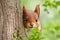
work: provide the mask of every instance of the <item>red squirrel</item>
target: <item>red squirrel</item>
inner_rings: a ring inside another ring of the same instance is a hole
[[[23,8],[23,22],[24,28],[28,29],[29,28],[33,28],[37,26],[35,25],[37,25],[41,33],[42,29],[41,24],[39,19],[40,11],[39,5],[37,5],[34,11],[30,10],[28,10],[24,5]]]

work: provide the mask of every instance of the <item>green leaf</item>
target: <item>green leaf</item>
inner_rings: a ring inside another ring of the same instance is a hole
[[[56,3],[59,7],[60,5],[60,1],[57,1]]]

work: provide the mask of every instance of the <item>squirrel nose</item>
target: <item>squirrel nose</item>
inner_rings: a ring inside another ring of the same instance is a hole
[[[33,24],[29,24],[32,26],[33,28]]]
[[[33,24],[30,24],[30,28],[33,28]]]
[[[33,25],[35,24],[31,23],[30,24],[29,28],[33,28]]]
[[[37,26],[33,23],[30,24],[32,29],[34,27]]]

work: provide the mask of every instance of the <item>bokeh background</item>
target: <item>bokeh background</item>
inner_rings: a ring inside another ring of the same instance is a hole
[[[39,3],[40,7],[40,19],[42,26],[42,33],[41,40],[60,40],[60,1],[59,3],[60,0],[21,0],[21,4],[27,6],[25,7],[29,10],[34,10],[37,4],[38,5]],[[47,2],[46,3],[46,1],[47,1]],[[53,1],[54,1],[54,2],[53,3]],[[57,1],[59,2],[56,2]]]

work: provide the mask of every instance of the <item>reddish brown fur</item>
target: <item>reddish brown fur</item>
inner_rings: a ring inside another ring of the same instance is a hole
[[[25,8],[25,6],[23,6],[23,24],[24,24],[24,28],[28,28],[28,23],[30,23],[31,26],[30,28],[33,28],[33,26],[35,24],[38,25],[41,28],[40,31],[42,30],[41,25],[39,19],[40,8],[39,8],[39,5],[36,6],[35,11],[32,11],[32,10],[28,10]],[[34,23],[34,24],[33,24]]]

